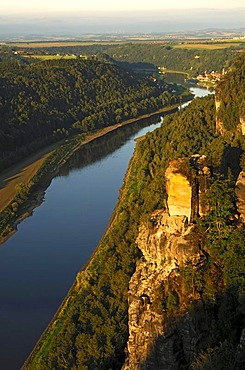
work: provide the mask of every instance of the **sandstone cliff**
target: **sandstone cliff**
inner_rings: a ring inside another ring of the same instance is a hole
[[[123,370],[164,369],[175,369],[179,360],[179,356],[193,357],[193,338],[197,339],[199,335],[195,335],[197,322],[192,322],[191,318],[186,315],[180,331],[176,337],[176,322],[169,321],[168,310],[172,309],[171,304],[163,301],[168,292],[167,281],[170,276],[178,275],[180,267],[187,263],[191,263],[194,269],[199,263],[204,263],[205,257],[196,245],[187,239],[192,227],[188,224],[186,216],[170,216],[163,211],[158,211],[151,215],[150,225],[142,225],[138,236],[137,243],[143,255],[130,282],[129,295],[129,331],[128,350],[129,356]],[[176,292],[176,302],[187,308],[188,302],[200,298],[190,293],[187,300]],[[204,321],[200,324],[204,331],[208,330],[208,323]],[[179,347],[178,342],[183,341]]]
[[[122,370],[167,369],[176,369],[180,363],[186,363],[195,358],[198,348],[202,346],[205,339],[204,333],[208,331],[208,320],[203,310],[197,319],[188,314],[187,308],[193,303],[200,304],[200,295],[192,289],[182,286],[180,276],[183,268],[189,265],[193,271],[206,263],[206,257],[200,249],[197,241],[192,237],[194,225],[189,221],[195,218],[201,209],[205,209],[202,198],[210,178],[210,170],[207,164],[206,157],[196,155],[188,159],[181,159],[171,162],[166,172],[168,200],[168,211],[158,210],[151,214],[148,221],[141,225],[136,242],[142,253],[142,258],[138,261],[136,270],[130,281],[129,292],[129,326],[128,357]],[[171,319],[171,315],[177,306],[181,308],[182,318],[178,324],[179,319]],[[175,281],[176,286],[170,289],[169,280]],[[190,167],[185,165],[190,163]]]
[[[240,122],[242,135],[245,135],[245,116],[242,116],[241,114],[240,118]]]
[[[188,158],[184,158],[172,161],[167,169],[165,174],[166,180],[166,188],[168,196],[168,201],[167,201],[169,216],[179,215],[185,215],[189,222],[195,220],[197,216],[201,216],[206,213],[204,197],[206,191],[209,186],[212,170],[206,157],[196,154]]]
[[[224,120],[221,113],[220,114],[222,98],[219,95],[221,94],[216,93],[215,97],[216,117],[216,130],[217,134],[223,135],[228,131],[225,127]],[[245,117],[244,115],[240,113],[236,126],[236,131],[242,133],[242,135],[245,135]]]
[[[236,60],[232,69],[226,74],[224,79],[222,79],[216,88],[215,96],[216,112],[216,133],[223,135],[227,132],[233,133],[237,132],[245,134],[245,70],[244,66],[245,64],[245,60],[244,55],[240,55]]]
[[[236,182],[236,188],[235,188],[237,199],[237,209],[243,222],[245,221],[245,172],[240,172]]]
[[[183,162],[179,160],[171,162],[165,173],[166,181],[166,188],[168,195],[168,209],[170,215],[185,215],[189,221],[191,218],[191,207],[192,189],[191,185],[186,176],[180,173],[180,166]]]
[[[195,220],[200,214],[205,215],[206,210],[204,199],[205,192],[209,186],[212,171],[205,156],[195,155],[188,159],[181,159],[171,162],[166,172],[166,186],[168,197],[166,210],[157,210],[152,213],[147,220],[141,224],[136,242],[142,254],[136,266],[136,270],[130,281],[128,296],[128,313],[129,335],[127,346],[127,357],[122,370],[168,370],[189,369],[201,353],[205,353],[210,346],[214,346],[218,352],[217,362],[222,357],[227,358],[227,368],[241,370],[245,362],[245,331],[243,321],[237,326],[237,319],[243,317],[245,310],[243,306],[242,295],[238,294],[239,300],[232,298],[236,296],[236,288],[225,290],[222,277],[222,267],[217,264],[213,264],[210,271],[210,256],[200,242],[200,235],[196,236]],[[245,220],[245,175],[241,171],[236,184],[237,204],[241,219]],[[217,332],[230,336],[234,330],[237,340],[235,345],[225,345],[226,341],[220,344]],[[208,369],[224,369],[215,364],[215,360]],[[203,282],[209,280],[204,293]],[[231,312],[234,317],[234,322],[231,318]]]
[[[216,118],[216,130],[217,134],[224,135],[225,131],[223,120],[219,117],[219,112],[221,104],[221,102],[219,98],[217,97],[217,93],[215,96]]]

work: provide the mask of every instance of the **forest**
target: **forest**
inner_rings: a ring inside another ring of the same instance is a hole
[[[215,71],[222,72],[222,69],[228,70],[232,64],[235,56],[239,55],[239,51],[244,48],[244,43],[237,43],[237,46],[233,46],[210,49],[208,44],[203,44],[203,47],[195,48],[190,48],[182,42],[164,42],[158,43],[154,42],[123,42],[119,43],[115,42],[107,43],[90,43],[79,46],[54,46],[32,47],[31,42],[26,49],[27,54],[24,59],[21,55],[14,56],[14,58],[18,58],[24,63],[33,63],[32,56],[53,55],[74,55],[76,56],[85,55],[89,56],[94,55],[101,55],[106,54],[122,65],[133,68],[140,67],[156,68],[160,66],[172,70],[185,72],[192,76],[196,76],[200,73]],[[1,53],[2,60],[13,59],[11,51],[15,52],[22,49],[15,47],[8,47],[8,54]],[[3,46],[1,51],[5,50]]]
[[[109,228],[88,266],[78,274],[76,281],[70,291],[67,299],[26,363],[23,369],[54,369],[111,370],[121,369],[125,359],[125,351],[128,334],[127,319],[127,300],[128,284],[140,254],[135,242],[141,220],[147,220],[152,211],[165,208],[166,191],[164,178],[166,168],[171,160],[181,157],[187,158],[196,153],[205,154],[212,164],[214,175],[206,200],[209,207],[208,214],[197,221],[192,237],[206,256],[208,263],[196,269],[194,274],[190,265],[183,266],[183,271],[179,271],[179,280],[170,279],[168,289],[159,293],[160,301],[159,312],[165,315],[165,306],[169,308],[169,314],[176,318],[181,312],[182,308],[174,297],[179,294],[180,278],[183,283],[187,294],[190,286],[201,294],[203,305],[206,315],[210,315],[210,330],[208,334],[206,344],[191,363],[179,363],[179,369],[233,369],[242,370],[245,366],[244,351],[239,351],[240,340],[245,324],[245,252],[244,223],[237,223],[234,183],[240,170],[245,170],[245,138],[235,125],[227,126],[227,131],[221,136],[216,129],[216,113],[214,96],[196,99],[184,109],[165,118],[160,129],[146,135],[144,140],[139,141],[129,167],[114,216]],[[239,91],[244,92],[245,88],[244,74],[245,58],[242,54],[235,63],[231,73],[227,75],[217,90],[221,98],[223,86],[229,86],[223,95],[230,100]],[[244,101],[238,98],[233,101],[236,112],[242,110]],[[198,315],[190,303],[190,312]],[[234,147],[238,154],[231,158]]]
[[[217,100],[220,101],[221,105],[218,112],[218,118],[221,118],[222,121],[226,130],[233,130],[237,127],[240,122],[240,117],[245,117],[245,92],[244,88],[245,74],[245,68],[242,57],[241,59],[237,59],[233,66],[228,78],[223,80],[220,84],[217,96]]]
[[[103,60],[51,60],[33,63],[27,65],[17,60],[0,61],[0,169],[5,168],[16,161],[44,146],[62,139],[67,139],[75,135],[89,132],[145,114],[156,111],[162,107],[176,103],[182,100],[181,96],[174,95],[163,86],[146,79],[142,80],[126,69],[118,67],[113,61]],[[189,99],[190,95],[182,98]]]

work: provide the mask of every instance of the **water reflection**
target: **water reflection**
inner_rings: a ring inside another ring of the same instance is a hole
[[[1,327],[0,338],[0,369],[9,370],[15,370],[19,369],[60,304],[74,280],[76,274],[87,261],[93,252],[107,226],[118,197],[122,182],[135,146],[134,138],[153,130],[161,124],[159,115],[125,126],[80,148],[60,170],[58,176],[54,178],[46,192],[44,204],[35,210],[34,214],[19,225],[19,231],[7,241],[3,248],[0,248],[0,323]]]
[[[138,133],[142,129],[152,125],[156,125],[164,115],[157,114],[152,117],[138,121],[132,124],[128,125],[122,126],[116,130],[111,132],[106,135],[99,138],[83,146],[73,154],[65,164],[61,167],[59,172],[56,176],[68,176],[71,172],[84,167],[101,160],[104,159],[123,146],[129,138]]]
[[[187,78],[187,74],[181,73],[174,73],[166,72],[164,75],[164,80],[168,83],[175,83],[183,86],[187,88],[192,92],[194,93],[195,97],[203,97],[209,94],[211,94],[215,93],[215,88],[211,87],[200,86],[196,84],[192,84],[188,83]],[[183,109],[191,103],[191,99],[190,101],[186,102],[179,107],[179,109]]]
[[[18,230],[0,249],[0,324],[1,328],[0,337],[0,369],[9,370],[17,370],[25,360],[62,301],[73,282],[76,274],[89,259],[105,230],[115,206],[127,167],[135,146],[134,138],[156,128],[161,124],[160,115],[152,117],[121,128],[80,148],[61,169],[57,177],[53,179],[45,194],[45,200],[40,207],[36,208],[33,215],[25,220],[19,225]]]
[[[166,72],[164,75],[164,81],[166,81],[168,83],[173,83],[180,84],[188,88],[191,87],[189,86],[191,85],[186,82],[187,74],[181,73],[174,73]]]

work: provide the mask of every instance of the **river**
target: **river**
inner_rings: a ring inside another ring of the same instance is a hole
[[[24,220],[18,227],[18,231],[0,247],[0,254],[0,369],[9,370],[18,370],[21,366],[58,308],[74,281],[77,273],[88,260],[104,233],[116,204],[129,161],[133,154],[136,138],[160,126],[163,119],[159,116],[126,126],[93,142],[76,152],[62,168],[58,176],[54,178],[46,191],[44,200],[41,206],[35,209],[32,216]],[[210,92],[206,89],[192,87],[196,96],[203,96]]]

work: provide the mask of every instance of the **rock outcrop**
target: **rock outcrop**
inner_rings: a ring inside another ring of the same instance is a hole
[[[129,323],[128,358],[122,370],[165,369],[176,369],[180,349],[177,349],[176,344],[179,340],[175,334],[175,323],[168,322],[167,308],[163,309],[162,294],[165,289],[164,286],[169,277],[173,275],[178,275],[180,267],[187,263],[191,263],[193,267],[205,262],[205,257],[195,243],[190,242],[189,237],[192,226],[188,224],[186,216],[169,216],[166,212],[158,210],[152,214],[149,222],[151,225],[144,224],[141,226],[137,242],[143,256],[138,262],[135,273],[130,281],[129,294]],[[181,337],[186,340],[182,343],[181,347],[185,346],[184,355],[188,357],[194,357],[193,350],[192,336],[197,338],[196,331],[196,323],[187,315],[184,320],[181,327],[183,331]],[[194,299],[198,300],[198,295],[192,297],[190,293],[188,300]],[[203,322],[204,330],[208,330],[208,324]],[[178,296],[177,299],[181,301],[182,297]],[[183,302],[180,303],[185,306]],[[187,340],[187,333],[189,337]]]
[[[168,284],[170,278],[178,281],[181,269],[189,264],[193,270],[206,262],[206,258],[195,239],[191,236],[194,225],[190,222],[200,213],[206,212],[203,197],[211,175],[211,171],[208,165],[206,157],[194,154],[190,159],[181,159],[171,162],[166,172],[166,187],[168,195],[167,210],[157,210],[150,215],[149,220],[141,225],[136,242],[143,255],[137,264],[136,270],[130,281],[129,290],[129,325],[128,356],[122,370],[163,369],[167,370],[176,369],[182,356],[183,363],[195,358],[198,346],[203,342],[203,333],[208,331],[208,325],[207,318],[201,314],[196,320],[187,313],[187,307],[194,302],[199,302],[200,298],[199,294],[191,290],[186,294],[181,294],[176,290],[170,294]],[[180,306],[183,314],[180,325],[170,319],[169,312],[175,304]]]
[[[224,125],[223,121],[222,120],[219,116],[219,111],[221,104],[221,102],[217,96],[217,93],[215,96],[216,118],[216,130],[217,134],[224,135],[225,131],[226,131]]]
[[[185,215],[190,221],[191,215],[191,206],[192,190],[191,185],[189,181],[186,176],[180,173],[180,167],[181,163],[179,159],[179,161],[172,161],[167,169],[165,174],[166,180],[166,188],[168,195],[168,209],[170,215]]]
[[[236,186],[235,190],[237,198],[237,209],[240,214],[241,219],[244,221],[245,221],[245,172],[240,172],[236,182]]]
[[[245,135],[245,116],[240,116],[240,120],[241,128],[242,135]]]
[[[217,90],[215,96],[216,119],[216,133],[222,135],[223,135],[228,131],[225,126],[224,121],[224,119],[220,111],[221,104],[222,98],[221,93],[222,92]],[[245,135],[245,121],[244,108],[238,115],[235,130],[242,133],[242,135]],[[238,102],[233,103],[236,105],[237,103]]]
[[[197,216],[202,216],[206,213],[206,209],[204,197],[209,184],[212,172],[206,157],[197,154],[187,158],[182,158],[171,162],[165,173],[166,181],[166,188],[168,196],[167,202],[169,215],[172,216],[185,215],[189,221],[195,220]]]

